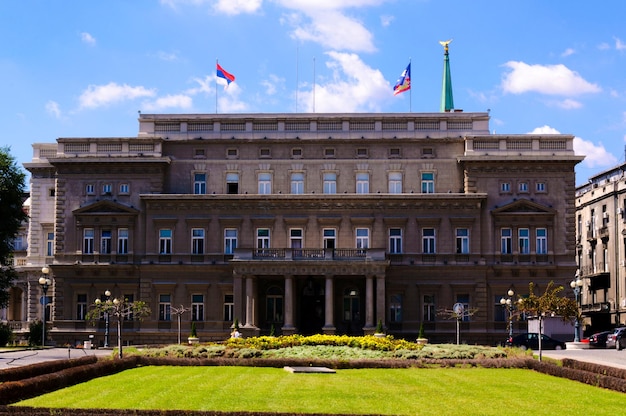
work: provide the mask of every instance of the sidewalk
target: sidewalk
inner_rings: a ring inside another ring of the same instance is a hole
[[[112,349],[95,349],[91,350],[87,349],[67,348],[56,348],[34,349],[24,348],[22,349],[0,349],[0,371],[3,369],[33,364],[44,361],[71,359],[83,357],[88,355],[103,356],[110,356],[112,353]]]

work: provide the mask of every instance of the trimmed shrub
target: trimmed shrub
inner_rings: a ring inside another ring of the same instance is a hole
[[[8,324],[0,324],[0,347],[3,347],[13,340],[13,332],[11,328]]]

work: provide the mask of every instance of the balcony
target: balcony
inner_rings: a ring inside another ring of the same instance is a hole
[[[583,314],[586,313],[609,313],[610,311],[610,303],[608,302],[597,302],[599,303],[585,304],[581,305],[581,311]]]
[[[381,261],[386,260],[385,249],[362,249],[348,248],[326,249],[276,248],[268,248],[266,249],[236,249],[233,259],[235,261],[248,261],[252,260],[257,261],[340,261],[344,260],[351,261]]]

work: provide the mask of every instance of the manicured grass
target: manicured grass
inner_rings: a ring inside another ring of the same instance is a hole
[[[250,367],[143,367],[97,379],[19,403],[23,406],[80,408],[164,409],[320,413],[422,415],[501,415],[505,414],[560,415],[610,415],[623,414],[626,395],[523,369],[450,368],[337,370],[337,374],[292,374],[282,369]]]

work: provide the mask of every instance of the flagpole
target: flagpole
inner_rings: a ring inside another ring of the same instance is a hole
[[[297,45],[296,56],[296,80],[295,101],[295,112],[298,113],[298,99],[299,79],[299,45]]]
[[[215,76],[215,109],[216,115],[218,112],[218,89],[217,76]],[[216,59],[216,71],[217,69],[217,65],[219,64],[218,59]]]
[[[315,97],[316,81],[315,77],[316,75],[315,73],[316,69],[315,60],[315,56],[313,59],[313,113],[315,113],[315,103],[316,105]]]
[[[411,114],[412,110],[412,85],[411,86],[411,88],[409,89],[410,95],[409,104],[409,111]],[[409,59],[409,69],[410,67],[412,72],[411,63],[411,56]],[[411,84],[412,84],[412,79],[412,75],[410,75],[410,80]]]

